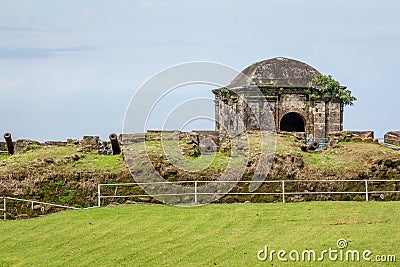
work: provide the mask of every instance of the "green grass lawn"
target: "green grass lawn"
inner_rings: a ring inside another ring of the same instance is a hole
[[[399,263],[374,264],[370,262],[332,262],[326,257],[324,262],[292,262],[282,263],[275,256],[274,261],[259,261],[256,253],[267,245],[269,249],[290,251],[295,249],[301,252],[306,249],[312,249],[319,253],[324,249],[337,249],[336,242],[340,237],[349,241],[347,249],[369,250],[373,252],[372,257],[378,254],[394,254],[400,262],[400,207],[399,202],[304,202],[293,204],[218,204],[187,208],[160,205],[156,206],[137,205],[110,207],[88,210],[70,211],[41,218],[21,221],[0,221],[0,266],[190,266],[386,266],[398,266]]]

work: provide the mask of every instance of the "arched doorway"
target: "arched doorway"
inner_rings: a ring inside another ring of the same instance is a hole
[[[293,112],[289,112],[283,116],[280,122],[280,129],[281,131],[294,132],[305,132],[305,122],[303,118],[299,113]]]

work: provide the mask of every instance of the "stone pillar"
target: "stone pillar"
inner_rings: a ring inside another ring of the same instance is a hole
[[[342,131],[343,129],[342,119],[343,113],[341,110],[341,103],[339,102],[328,102],[327,105],[327,116],[326,120],[327,122],[327,126],[326,128],[327,134],[334,132]]]
[[[220,103],[219,99],[215,99],[214,101],[215,115],[215,130],[218,131],[220,130]]]
[[[325,101],[319,101],[319,100],[314,102],[313,116],[314,118],[314,138],[324,138],[326,137],[325,126],[326,117],[325,119],[326,112],[325,109]]]

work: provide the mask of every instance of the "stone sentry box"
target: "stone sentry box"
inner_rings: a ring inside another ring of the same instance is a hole
[[[247,130],[258,130],[257,123],[260,119],[262,114],[270,107],[275,122],[260,122],[266,124],[275,123],[275,129],[279,132],[297,132],[304,133],[305,137],[320,138],[327,138],[330,132],[343,131],[343,103],[339,98],[328,101],[322,98],[311,100],[306,90],[310,90],[310,82],[320,72],[305,63],[291,59],[279,57],[266,60],[253,64],[245,69],[226,87],[212,90],[215,96],[215,130],[220,131],[228,131],[239,132]],[[258,87],[267,101],[269,106],[251,93],[253,87]],[[258,118],[254,118],[254,114],[258,114]],[[225,93],[229,91],[235,93]]]

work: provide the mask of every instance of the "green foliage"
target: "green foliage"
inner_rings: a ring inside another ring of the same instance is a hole
[[[238,96],[234,89],[223,88],[219,88],[221,89],[218,89],[218,95],[225,98],[230,99],[230,98],[234,98],[235,103],[239,102],[238,101]]]
[[[0,162],[3,160],[7,159],[9,156],[8,154],[0,154]]]
[[[65,184],[65,182],[63,181],[59,181],[55,182],[55,185],[60,186],[64,186]]]
[[[341,86],[339,82],[333,79],[331,75],[327,75],[317,74],[310,83],[310,89],[305,91],[309,94],[310,100],[312,100],[320,98],[324,98],[325,100],[340,99],[344,105],[353,105],[353,103],[356,99],[356,97],[352,96],[351,91]]]
[[[189,160],[185,164],[185,169],[192,169],[197,166],[203,166],[207,165],[207,168],[219,168],[224,167],[228,164],[230,159],[224,152],[218,152],[214,154],[204,154],[199,157],[195,157],[185,156],[185,158]],[[151,141],[146,141],[146,147],[148,155],[151,157],[156,154],[164,154],[163,146],[167,148],[165,149],[170,152],[173,150],[167,146],[173,146],[178,145],[173,141],[165,140],[161,142],[160,140],[153,140]]]
[[[65,166],[65,170],[70,171],[77,172],[78,170],[96,172],[108,172],[115,173],[121,171],[125,171],[126,167],[122,158],[122,155],[114,155],[110,156],[95,154],[88,154],[84,155],[80,155],[83,157],[81,159],[75,162],[70,163]]]
[[[232,94],[232,91],[230,89],[224,88],[222,88],[218,90],[218,94],[221,96],[228,98],[230,98]]]
[[[64,204],[68,204],[75,196],[77,192],[76,190],[65,190],[61,196],[59,198],[60,202]]]
[[[187,169],[195,169],[199,167],[214,168],[222,168],[226,167],[231,159],[231,158],[222,153],[216,153],[214,154],[204,154],[200,156],[202,157],[193,158],[195,157],[186,157],[190,160],[186,162],[185,167]]]
[[[41,149],[41,146],[40,145],[32,144],[34,145],[29,145],[25,147],[21,148],[23,149],[18,153],[25,153]]]

